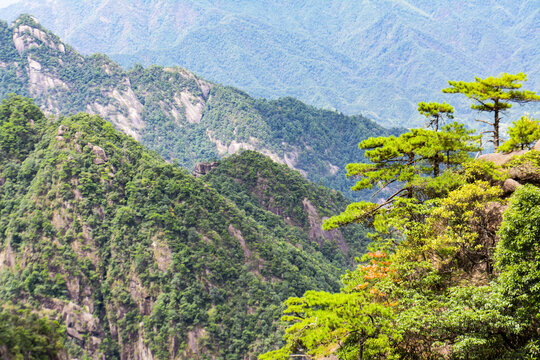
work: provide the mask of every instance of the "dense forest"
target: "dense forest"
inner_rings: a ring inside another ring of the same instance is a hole
[[[509,111],[514,105],[540,102],[540,94],[523,88],[528,75],[503,73],[470,81],[450,80],[442,92],[469,104],[486,130],[478,135],[448,103],[420,102],[416,110],[425,121],[425,127],[387,130],[363,117],[313,108],[291,97],[274,100],[255,99],[240,90],[208,82],[184,69],[137,65],[127,71],[103,55],[82,56],[26,14],[22,16],[11,26],[0,22],[0,201],[0,357],[7,359],[213,359],[328,359],[535,359],[540,357],[540,121],[528,113],[514,118]],[[353,203],[339,190],[348,186],[363,194]]]
[[[354,190],[378,187],[385,201],[348,203],[340,193],[306,181],[301,174],[254,151],[246,151],[218,162],[198,164],[194,177],[176,165],[167,162],[97,116],[83,113],[67,117],[47,118],[30,99],[12,95],[0,105],[0,280],[0,317],[6,320],[0,328],[0,353],[7,358],[108,358],[255,359],[323,358],[354,359],[504,359],[538,357],[537,243],[540,238],[540,122],[525,114],[508,128],[510,139],[500,143],[499,152],[472,159],[471,154],[480,149],[480,137],[453,119],[455,110],[448,104],[420,103],[418,109],[426,118],[426,128],[413,129],[398,136],[370,138],[359,143],[369,162],[348,164],[347,174],[358,179]],[[515,101],[539,101],[540,97],[533,92],[519,89],[525,75],[504,74],[468,83],[450,81],[451,89],[490,89],[490,99],[482,99],[485,113],[500,117]],[[475,101],[475,92],[458,90]],[[490,141],[497,143],[496,121]]]
[[[318,109],[290,97],[274,100],[256,99],[237,89],[209,82],[182,68],[136,65],[127,71],[101,53],[84,57],[28,15],[22,15],[10,26],[0,21],[0,98],[4,98],[10,93],[33,97],[38,105],[48,114],[68,116],[82,111],[97,114],[109,121],[118,129],[132,136],[150,149],[157,151],[162,157],[191,171],[197,163],[219,159],[242,150],[255,150],[300,171],[311,181],[342,191],[349,197],[357,196],[348,190],[354,182],[347,181],[344,170],[345,165],[363,156],[356,146],[359,141],[374,136],[396,135],[404,130],[386,129],[361,115],[345,116],[340,112]]]
[[[156,359],[175,357],[200,359],[253,357],[280,342],[279,304],[290,296],[301,296],[305,291],[319,289],[338,291],[340,284],[339,277],[365,249],[365,231],[360,227],[326,236],[320,229],[323,219],[332,213],[344,210],[348,202],[338,193],[309,183],[297,172],[255,153],[249,152],[219,164],[206,182],[165,161],[99,117],[82,113],[69,117],[47,118],[31,100],[12,95],[0,107],[0,292],[1,316],[9,318],[18,313],[24,318],[17,327],[0,327],[0,343],[10,347],[0,349],[14,359],[23,347],[39,358],[42,351],[55,351],[57,347],[43,348],[43,338],[57,339],[69,358],[132,358],[149,353]],[[234,164],[236,160],[253,170],[249,174]],[[41,329],[43,337],[38,334],[27,334],[34,327]],[[245,188],[229,189],[239,181],[244,183]],[[219,191],[211,187],[212,181],[220,184]],[[254,196],[259,192],[265,197],[259,202]],[[26,345],[35,344],[36,352]]]

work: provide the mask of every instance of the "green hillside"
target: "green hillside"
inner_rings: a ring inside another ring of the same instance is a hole
[[[343,285],[339,292],[309,291],[302,296],[287,299],[282,320],[288,323],[283,347],[259,356],[259,360],[287,360],[297,357],[312,359],[400,359],[404,360],[431,359],[455,360],[460,359],[537,359],[540,355],[539,340],[540,287],[540,122],[523,116],[509,131],[511,139],[498,149],[502,152],[482,155],[476,159],[470,158],[471,147],[477,147],[477,138],[458,123],[441,127],[432,123],[430,128],[414,129],[397,137],[372,138],[359,144],[371,161],[347,165],[348,172],[361,178],[355,187],[359,189],[375,186],[382,190],[390,184],[400,182],[385,200],[377,203],[363,201],[350,204],[344,211],[323,223],[324,230],[340,229],[346,225],[362,223],[372,229],[369,251],[360,260],[356,269],[342,275]],[[521,92],[532,97],[535,92]]]
[[[294,221],[284,221],[282,216],[274,216],[263,203],[239,202],[235,196],[248,199],[253,195],[249,186],[234,194],[225,188],[216,189],[178,167],[167,163],[131,138],[115,130],[112,125],[98,117],[82,113],[73,116],[47,119],[30,100],[13,96],[0,106],[0,285],[0,306],[10,312],[14,308],[29,309],[60,323],[65,330],[65,350],[70,358],[134,358],[153,355],[156,359],[227,359],[250,358],[281,343],[280,303],[290,296],[299,296],[311,289],[337,291],[340,287],[339,276],[363,247],[364,238],[360,229],[336,234],[333,238],[325,239],[310,236],[311,220],[322,218],[347,204],[342,196],[308,183],[298,174],[259,155],[250,152],[218,165],[214,179],[242,179],[244,174],[236,173],[232,165],[240,159],[280,176],[270,181],[264,195],[276,199],[272,209],[283,215],[292,214]],[[295,194],[306,194],[306,208],[283,200],[282,188],[289,188]],[[256,183],[269,180],[262,172]]]
[[[210,184],[222,195],[232,201],[249,216],[273,229],[287,230],[292,229],[296,232],[295,236],[309,237],[311,241],[319,244],[321,250],[328,258],[332,258],[340,264],[344,264],[341,258],[345,256],[345,263],[354,264],[354,257],[365,251],[366,242],[360,242],[359,239],[367,239],[364,228],[360,226],[354,226],[330,232],[322,231],[322,224],[324,220],[339,212],[344,211],[348,202],[341,193],[335,191],[307,181],[299,172],[293,171],[285,165],[276,163],[269,158],[259,153],[252,151],[246,151],[240,154],[231,156],[226,159],[212,165],[212,169],[203,177],[204,181]],[[282,237],[288,237],[283,233]]]
[[[361,116],[346,116],[338,112],[318,109],[291,98],[272,100],[256,99],[237,89],[208,82],[184,69],[153,66],[146,68],[137,65],[127,72],[104,55],[83,56],[69,46],[62,43],[58,37],[44,28],[31,16],[23,15],[11,27],[0,22],[0,28],[4,41],[0,45],[0,98],[12,92],[33,97],[43,110],[54,115],[67,115],[83,111],[99,115],[149,148],[155,150],[168,161],[176,161],[185,168],[191,170],[197,162],[221,158],[245,149],[258,151],[303,173],[310,180],[346,192],[352,184],[343,177],[345,164],[363,156],[356,146],[358,141],[373,136],[385,136],[399,131],[388,130]]]

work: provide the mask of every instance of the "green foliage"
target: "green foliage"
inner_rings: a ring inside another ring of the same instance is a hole
[[[17,310],[10,308],[0,310],[0,356],[5,360],[16,359],[41,360],[48,359],[52,360],[61,359],[64,347],[65,330],[60,326],[58,322],[39,315],[28,310]]]
[[[513,204],[520,204],[519,213],[511,206],[505,222],[511,224],[511,232],[501,228],[498,256],[519,261],[521,272],[512,274],[513,266],[499,259],[500,278],[492,271],[494,234],[487,231],[493,224],[486,223],[486,205],[500,201],[501,190],[477,179],[469,171],[463,170],[457,187],[445,195],[423,202],[418,199],[400,199],[377,214],[373,223],[379,234],[370,246],[386,251],[374,251],[365,256],[356,270],[343,276],[344,287],[339,294],[307,293],[300,299],[289,299],[287,311],[293,315],[284,317],[290,324],[284,337],[287,345],[260,358],[285,358],[292,354],[307,354],[320,357],[333,355],[340,359],[366,358],[439,359],[497,359],[532,358],[536,356],[535,338],[538,327],[534,320],[538,310],[529,308],[538,302],[522,293],[523,289],[534,289],[533,244],[537,239],[536,204],[532,201],[522,201],[523,193],[529,194],[527,199],[534,199],[530,192],[539,195],[536,187],[523,187],[517,194]],[[520,237],[519,232],[525,233],[525,241],[533,242],[519,251],[528,254],[522,259],[503,249]],[[352,335],[363,331],[365,326],[377,326],[369,332],[374,338],[365,337],[360,341]],[[363,311],[368,303],[373,313]],[[378,347],[370,348],[372,339]],[[531,215],[522,215],[527,208]],[[519,218],[519,224],[512,221]],[[364,319],[370,313],[372,318]]]
[[[261,355],[260,359],[286,359],[293,356],[304,356],[320,359],[330,357],[341,359],[496,359],[537,358],[540,354],[538,341],[540,308],[538,242],[540,238],[540,192],[537,186],[526,185],[519,188],[512,197],[501,227],[499,218],[505,201],[500,185],[508,174],[491,163],[469,160],[468,152],[476,149],[475,138],[461,125],[454,123],[436,131],[414,129],[398,137],[375,138],[359,143],[372,163],[348,164],[348,175],[360,177],[355,189],[369,188],[375,185],[384,188],[393,183],[400,184],[395,193],[379,203],[361,202],[350,204],[344,212],[324,222],[324,229],[334,229],[350,223],[362,222],[373,226],[371,251],[361,259],[357,269],[343,275],[343,287],[340,293],[308,292],[301,298],[288,299],[283,320],[289,323],[284,339],[286,344],[278,350]],[[537,151],[531,151],[506,165],[533,173],[539,164]],[[418,108],[432,117],[427,103]],[[437,169],[438,163],[445,165],[441,175]],[[534,176],[522,180],[535,182]]]
[[[0,105],[0,154],[4,160],[10,158],[15,158],[22,160],[29,152],[33,150],[35,144],[39,139],[39,131],[45,119],[44,115],[38,107],[34,104],[32,100],[16,96],[12,94],[7,100],[3,100],[2,105]]]
[[[536,101],[540,101],[540,95],[536,95],[536,92],[525,90],[519,90],[522,86],[521,82],[526,81],[527,77],[524,73],[512,74],[503,73],[496,77],[493,76],[483,79],[476,77],[474,82],[454,81],[449,81],[450,87],[442,90],[445,93],[460,93],[477,102],[470,107],[481,112],[493,112],[494,116],[493,122],[489,122],[482,120],[478,120],[492,126],[493,130],[487,132],[493,134],[493,143],[496,149],[498,149],[500,141],[499,129],[501,116],[505,111],[512,107],[512,102],[521,103],[519,104]]]
[[[202,121],[223,144],[229,144],[233,139],[252,144],[254,136],[256,142],[251,145],[264,153],[271,153],[294,164],[295,168],[304,171],[310,181],[342,191],[349,197],[356,196],[349,190],[351,183],[342,177],[344,165],[363,154],[352,146],[360,139],[366,139],[373,134],[382,134],[387,135],[400,133],[399,129],[387,130],[361,116],[345,116],[339,112],[317,109],[292,98],[285,98],[272,101],[256,100],[237,90],[216,86],[212,91],[212,100],[208,105]]]
[[[538,316],[540,309],[540,293],[538,287],[540,276],[538,243],[540,238],[540,190],[536,187],[529,185],[520,188],[516,191],[506,212],[499,233],[500,240],[498,244],[496,253],[497,265],[501,272],[500,280],[506,291],[519,303],[534,317]]]
[[[166,163],[156,153],[146,150],[132,138],[117,132],[111,124],[96,116],[81,114],[41,122],[44,116],[23,109],[36,109],[29,100],[13,97],[0,106],[0,124],[7,124],[16,115],[28,136],[13,137],[20,145],[9,147],[11,156],[0,159],[0,250],[8,254],[13,267],[5,266],[0,272],[0,304],[10,301],[37,309],[43,304],[65,304],[70,301],[81,307],[70,312],[74,319],[92,317],[93,328],[81,331],[83,339],[96,336],[104,341],[97,350],[91,340],[79,341],[69,336],[66,346],[71,357],[98,356],[118,358],[129,352],[128,344],[144,341],[157,358],[164,359],[181,352],[189,353],[188,336],[195,334],[202,358],[216,357],[230,359],[255,355],[281,344],[280,303],[291,296],[298,296],[310,290],[338,291],[340,274],[350,267],[351,259],[363,249],[363,229],[344,231],[350,253],[346,255],[332,240],[309,237],[310,223],[304,205],[293,197],[302,193],[324,217],[344,207],[344,196],[309,183],[300,175],[253,152],[245,154],[269,179],[268,198],[275,194],[276,203],[295,223],[294,227],[256,201],[242,202],[239,198],[251,198],[249,187],[236,195],[226,187],[219,190],[233,199],[227,199],[202,180],[196,179],[177,166]],[[253,179],[245,167],[224,165],[222,174],[215,179],[234,183],[237,178]],[[93,307],[93,313],[77,314],[87,311],[83,303]]]
[[[354,258],[364,253],[366,241],[365,231],[360,225],[344,229],[334,234],[322,234],[319,228],[324,218],[344,209],[348,202],[341,193],[308,182],[300,173],[282,164],[278,164],[262,154],[252,151],[245,151],[240,154],[231,156],[217,163],[214,168],[203,179],[214,187],[219,193],[232,201],[248,215],[267,227],[278,230],[281,236],[295,242],[300,241],[304,250],[309,249],[314,241],[319,244],[321,252],[328,258],[333,258],[340,267],[347,267],[353,263]]]
[[[20,63],[14,62],[20,59],[20,57],[13,43],[13,31],[6,22],[0,21],[0,63],[3,63],[0,67],[0,99],[4,99],[8,97],[8,94],[15,93],[23,95],[28,95],[25,85],[27,78],[26,72],[21,71]]]
[[[204,124],[198,123],[190,123],[186,118],[186,110],[180,102],[181,92],[188,93],[203,102],[197,105],[204,106],[207,100],[206,95],[202,91],[195,76],[187,76],[188,72],[179,68],[165,70],[163,67],[155,66],[144,68],[140,65],[132,67],[127,75],[135,93],[144,105],[142,116],[147,125],[141,139],[142,143],[160,153],[165,159],[177,161],[180,165],[190,170],[200,161],[215,159],[219,157],[216,147],[209,138]]]
[[[13,44],[13,28],[0,26],[0,38],[7,40],[0,46],[0,56],[5,53],[6,67],[0,65],[0,97],[7,96],[7,90],[20,94],[26,94],[32,90],[38,104],[51,113],[67,115],[83,111],[105,114],[111,122],[166,159],[190,170],[199,162],[214,160],[242,149],[252,149],[267,154],[300,170],[310,181],[345,192],[347,197],[361,196],[350,191],[351,182],[342,176],[346,164],[363,155],[354,145],[360,140],[373,136],[399,134],[401,130],[387,130],[362,116],[347,116],[335,111],[317,109],[292,98],[285,98],[271,101],[256,99],[237,89],[210,83],[183,69],[157,66],[144,67],[137,65],[126,71],[104,55],[82,56],[69,46],[62,44],[59,38],[25,15],[15,21],[14,26],[27,26],[36,30],[20,32],[29,45],[20,55]],[[41,75],[31,83],[29,77],[31,65],[38,68]],[[43,39],[34,34],[38,31]]]
[[[377,2],[368,7],[361,2],[336,0],[312,3],[308,6],[301,2],[292,2],[285,6],[279,2],[251,2],[249,7],[240,1],[215,3],[204,0],[195,0],[183,3],[181,20],[164,14],[178,14],[179,6],[177,2],[123,2],[114,8],[116,19],[126,31],[122,31],[113,23],[101,22],[101,8],[93,2],[76,2],[65,0],[35,4],[30,0],[23,0],[1,10],[2,18],[12,20],[27,8],[44,24],[54,24],[55,30],[71,40],[74,46],[85,54],[97,51],[109,54],[127,68],[138,62],[146,66],[157,64],[179,64],[212,81],[239,87],[255,97],[276,98],[286,95],[293,96],[318,107],[335,108],[349,114],[361,113],[403,126],[419,119],[415,111],[418,101],[440,96],[431,85],[444,83],[448,74],[460,74],[466,80],[476,72],[500,67],[531,69],[531,78],[539,61],[534,35],[538,20],[533,16],[536,0],[527,0],[517,9],[512,2],[498,2],[496,6],[488,2],[470,2],[465,16],[450,2],[424,2],[411,8],[405,2]],[[516,14],[520,21],[504,21],[501,14]],[[425,14],[447,14],[442,22]],[[56,14],[62,14],[67,21],[59,21]],[[385,32],[396,35],[384,38]],[[451,39],[469,39],[455,42]]]
[[[522,150],[526,148],[530,149],[534,142],[540,139],[540,125],[539,120],[532,119],[529,115],[524,115],[518,120],[513,122],[513,127],[508,127],[509,140],[504,142],[497,150],[501,152],[511,152],[515,150]]]
[[[332,294],[321,292],[308,292],[301,298],[291,298],[285,303],[287,307],[283,320],[294,324],[288,328],[285,337],[287,345],[282,349],[262,355],[259,359],[289,359],[291,355],[309,355],[318,358],[335,354],[341,359],[351,360],[360,358],[371,359],[396,359],[395,352],[390,346],[392,342],[399,338],[392,322],[392,310],[384,305],[373,302],[362,293],[344,293]]]
[[[286,303],[284,321],[291,323],[284,337],[286,345],[278,350],[261,355],[259,359],[287,359],[291,356],[309,355],[318,359],[335,354],[341,359],[399,359],[391,344],[401,339],[400,329],[395,328],[393,305],[384,301],[386,294],[376,287],[369,285],[388,277],[388,263],[384,261],[386,254],[379,252],[366,254],[371,260],[369,265],[361,266],[353,273],[349,273],[343,278],[345,287],[341,293],[332,294],[324,292],[308,292],[301,298],[290,298]],[[362,278],[362,282],[358,284],[358,278]]]
[[[347,176],[361,178],[351,190],[371,189],[375,185],[383,190],[394,183],[403,184],[381,204],[377,204],[370,202],[360,202],[349,205],[346,211],[326,221],[324,225],[325,230],[332,229],[342,225],[361,221],[363,219],[370,219],[386,205],[401,201],[404,197],[410,199],[416,196],[422,200],[424,196],[435,197],[445,194],[448,189],[442,187],[435,191],[434,180],[439,185],[446,183],[451,188],[455,183],[451,181],[439,181],[444,179],[448,180],[446,176],[440,177],[440,167],[451,169],[459,167],[470,160],[469,153],[478,149],[476,142],[477,138],[471,135],[472,131],[465,129],[464,125],[455,123],[444,126],[439,132],[425,129],[414,129],[397,137],[387,137],[371,138],[360,143],[359,148],[367,150],[365,156],[372,162],[368,163],[355,163],[347,165]],[[433,182],[426,175],[434,175]]]
[[[10,62],[17,58],[18,54],[15,47],[12,42],[13,32],[5,21],[0,21],[0,61],[5,62]]]
[[[419,102],[417,111],[426,117],[427,121],[426,127],[433,127],[435,131],[439,130],[440,125],[442,125],[445,119],[453,119],[454,108],[448,104],[444,103],[440,103],[430,102],[431,103]]]

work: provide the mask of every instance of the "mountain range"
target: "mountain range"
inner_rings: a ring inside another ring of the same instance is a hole
[[[388,125],[421,125],[420,116],[415,112],[419,101],[449,101],[465,112],[470,104],[464,99],[447,97],[440,93],[449,80],[473,81],[474,76],[486,77],[503,72],[515,73],[523,71],[529,75],[529,88],[540,87],[539,29],[540,9],[536,0],[515,1],[499,0],[467,2],[414,0],[308,1],[244,0],[114,1],[22,0],[0,9],[0,18],[12,21],[22,13],[32,14],[83,54],[105,53],[125,67],[138,63],[145,65],[180,65],[211,81],[235,86],[257,97],[276,98],[290,95],[311,104],[337,110],[348,114],[361,113]]]
[[[438,136],[446,133],[383,127],[365,117],[317,108],[289,96],[271,100],[255,98],[239,89],[209,81],[179,66],[133,65],[127,70],[104,54],[84,55],[40,24],[34,16],[24,14],[10,24],[0,22],[0,322],[0,359],[124,359],[128,360],[195,359],[281,359],[312,354],[319,359],[348,358],[518,358],[537,355],[538,296],[530,285],[538,276],[536,250],[540,159],[537,146],[508,154],[487,154],[474,161],[459,143],[472,138]],[[258,40],[278,27],[301,61],[315,56],[308,40],[302,48],[294,34],[300,21],[285,10],[299,9],[314,22],[330,6],[337,22],[353,24],[363,31],[349,36],[390,54],[398,72],[409,72],[408,44],[394,51],[402,36],[415,40],[419,33],[410,30],[418,17],[445,22],[430,3],[400,1],[360,2],[371,20],[362,25],[350,16],[356,2],[282,3],[271,1],[113,2],[20,1],[8,9],[27,4],[54,12],[62,6],[81,12],[80,18],[64,13],[67,24],[91,30],[102,28],[101,35],[116,39],[107,31],[127,25],[120,34],[130,39],[117,58],[128,62],[143,54],[153,61],[163,56],[144,47],[129,55],[130,46],[150,32],[157,45],[167,35],[168,20],[186,32],[173,42],[179,47],[209,15],[219,26],[202,37],[212,38],[213,59],[234,44],[245,62],[245,50],[279,42]],[[352,184],[344,176],[344,164],[366,160],[356,144],[369,137],[399,135],[399,139],[375,139],[370,166],[355,166],[387,195],[386,205],[377,199],[352,203],[340,192]],[[443,47],[424,36],[435,54],[454,54],[447,43],[466,41],[450,31]],[[524,30],[536,23],[535,4],[525,1],[520,9]],[[456,150],[464,155],[439,174],[439,156]],[[305,27],[304,39],[330,38],[337,25],[321,35],[319,27]],[[380,56],[381,68],[364,69],[366,75],[387,78],[387,66]],[[530,121],[525,147],[538,139],[538,122]],[[159,12],[163,31],[151,31],[149,11]],[[491,22],[510,4],[492,2]],[[270,49],[274,61],[289,64],[288,53]],[[262,33],[256,15],[265,6],[267,30]],[[127,24],[126,17],[110,20],[111,10],[140,20]],[[332,67],[323,56],[330,46],[317,50],[321,65]],[[523,56],[521,66],[534,64],[534,52]],[[477,5],[455,5],[474,14]],[[406,109],[391,96],[383,100]],[[537,39],[524,31],[528,46]],[[498,59],[511,61],[521,50]],[[385,48],[383,39],[398,39]],[[392,8],[378,19],[384,5]],[[422,72],[409,74],[416,82]],[[464,31],[469,35],[480,23]],[[442,70],[446,59],[437,58]],[[350,224],[331,230],[334,224]]]
[[[67,115],[83,111],[101,116],[109,121],[117,128],[130,135],[168,160],[173,161],[191,171],[198,162],[217,159],[244,149],[259,151],[282,163],[300,171],[312,181],[347,192],[352,183],[344,177],[346,164],[363,158],[357,146],[358,142],[371,136],[381,136],[399,133],[399,129],[389,130],[362,116],[347,116],[335,111],[317,109],[292,98],[273,100],[256,99],[237,89],[209,82],[182,68],[153,66],[149,67],[136,66],[127,71],[104,55],[83,56],[57,36],[40,25],[33,16],[25,15],[17,19],[12,26],[0,22],[0,99],[12,92],[34,98],[45,112],[55,115]]]
[[[310,290],[338,291],[341,273],[353,267],[354,259],[365,251],[367,236],[362,226],[331,232],[321,231],[323,220],[345,209],[349,201],[338,192],[310,182],[304,177],[336,178],[339,169],[327,159],[353,158],[358,139],[374,134],[394,133],[365,118],[316,109],[290,97],[272,101],[254,99],[241,91],[209,82],[180,67],[138,66],[126,71],[104,55],[83,56],[38,23],[33,17],[24,14],[12,26],[0,23],[0,124],[0,318],[18,326],[0,326],[0,356],[12,360],[23,350],[53,358],[196,359],[254,359],[258,354],[280,346],[283,329],[279,316],[282,301]],[[330,141],[337,132],[343,132],[343,141]],[[32,100],[13,93],[34,97],[41,110]],[[317,152],[324,154],[322,158],[309,157]],[[136,140],[156,150],[148,150]]]

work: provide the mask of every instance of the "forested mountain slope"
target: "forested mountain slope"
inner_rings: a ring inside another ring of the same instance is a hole
[[[221,192],[232,197],[232,201],[221,195],[211,186],[176,166],[169,164],[100,118],[82,113],[74,116],[47,119],[31,101],[20,97],[12,97],[0,106],[0,299],[3,319],[20,307],[60,321],[66,339],[64,346],[68,358],[177,359],[250,359],[280,343],[279,303],[290,296],[298,296],[311,289],[339,290],[339,274],[348,268],[364,242],[361,230],[334,233],[330,239],[311,234],[313,222],[346,205],[342,196],[307,183],[298,173],[288,174],[286,166],[274,164],[260,155],[248,153],[217,166],[215,179],[244,179],[245,174],[236,173],[232,164],[242,157],[262,173],[252,181],[263,183],[269,180],[263,171],[280,172],[265,189],[264,195],[275,200],[271,209],[253,201],[240,204],[232,195],[250,197],[249,187],[242,193]],[[286,187],[305,195],[303,209],[282,201],[280,189]],[[42,329],[45,336],[59,341],[55,327],[45,322]],[[0,327],[0,339],[17,334],[16,330]],[[27,327],[38,326],[40,322],[31,319],[20,322]],[[267,209],[292,218],[276,216]],[[1,354],[13,349],[1,347]],[[304,189],[317,189],[308,195]]]
[[[370,136],[388,135],[397,131],[390,131],[361,116],[346,116],[337,112],[317,109],[290,98],[269,101],[255,99],[236,89],[211,83],[181,68],[148,67],[137,66],[127,71],[103,55],[82,56],[40,25],[31,16],[21,16],[12,27],[0,22],[0,98],[11,92],[32,96],[46,112],[57,115],[74,113],[82,111],[100,115],[119,129],[157,151],[167,160],[177,160],[181,166],[191,170],[197,162],[214,159],[245,149],[257,150],[302,172],[308,179],[345,191],[350,185],[343,176],[345,164],[361,157],[361,152],[356,148],[357,142]]]
[[[334,108],[347,113],[362,113],[376,119],[403,125],[419,119],[415,104],[426,99],[443,100],[438,90],[444,87],[448,79],[472,80],[474,76],[484,77],[502,72],[526,72],[534,89],[540,86],[540,69],[538,28],[540,9],[536,0],[515,1],[495,0],[470,2],[411,0],[344,0],[319,1],[237,0],[128,1],[124,0],[76,1],[14,0],[15,4],[0,10],[0,17],[11,22],[22,13],[34,14],[48,27],[85,54],[100,52],[107,54],[125,66],[137,63],[183,66],[210,80],[239,87],[255,96],[273,97],[294,96],[313,105]]]
[[[367,240],[362,227],[356,226],[341,229],[337,231],[322,231],[322,225],[323,221],[335,214],[344,210],[348,202],[341,193],[335,191],[307,181],[300,173],[293,171],[285,165],[276,163],[269,158],[259,153],[252,151],[246,151],[240,154],[229,157],[218,163],[214,163],[203,179],[218,191],[222,195],[232,201],[249,216],[271,228],[298,228],[302,230],[303,236],[307,234],[312,241],[318,243],[323,253],[329,258],[339,258],[343,256],[353,265],[355,256],[365,251]],[[359,239],[366,239],[366,242],[360,242]],[[342,250],[336,252],[336,246]]]

